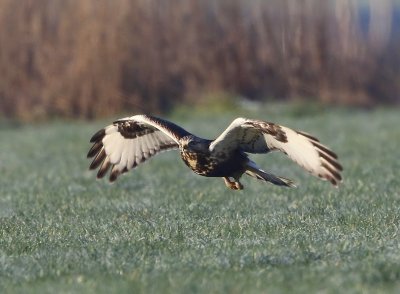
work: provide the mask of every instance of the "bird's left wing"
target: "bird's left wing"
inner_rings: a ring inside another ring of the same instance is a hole
[[[340,174],[342,167],[338,161],[336,154],[327,147],[321,144],[318,139],[306,133],[293,130],[289,128],[272,123],[258,120],[254,120],[242,118],[236,118],[220,136],[211,143],[210,148],[211,152],[229,152],[236,149],[251,153],[267,153],[274,150],[280,150],[302,167],[313,175],[329,181],[336,186],[342,179]]]
[[[137,115],[120,119],[94,134],[90,141],[93,145],[87,155],[88,159],[94,157],[89,169],[95,169],[100,167],[96,177],[103,178],[111,167],[110,181],[115,181],[120,174],[126,172],[160,152],[167,150],[176,149],[179,147],[178,143],[180,138],[190,134],[187,131],[173,123],[156,117],[145,115]]]

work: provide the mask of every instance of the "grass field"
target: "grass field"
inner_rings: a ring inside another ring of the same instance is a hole
[[[221,179],[205,178],[192,174],[174,152],[163,153],[111,185],[104,181],[95,180],[95,174],[87,170],[89,162],[86,158],[90,136],[114,118],[106,121],[86,122],[56,121],[47,124],[27,125],[0,123],[0,293],[138,293],[398,293],[400,289],[400,114],[399,110],[381,109],[373,111],[311,109],[304,115],[299,107],[277,105],[252,111],[232,111],[214,116],[203,111],[189,116],[180,110],[170,117],[190,131],[205,137],[215,137],[238,115],[269,120],[314,134],[339,154],[344,168],[344,183],[339,189],[310,176],[279,153],[253,157],[266,169],[295,180],[300,186],[296,189],[279,188],[249,178],[242,180],[246,190],[239,192],[228,190]]]

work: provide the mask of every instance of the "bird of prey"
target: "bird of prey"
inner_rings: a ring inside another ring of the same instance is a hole
[[[282,177],[276,176],[263,170],[253,161],[249,158],[248,153],[268,153],[275,150],[281,151],[311,174],[337,186],[342,180],[341,174],[342,168],[335,153],[319,142],[317,138],[304,132],[294,130],[271,122],[242,118],[236,118],[223,133],[213,140],[203,139],[192,134],[181,127],[169,121],[149,115],[136,115],[129,117],[123,118],[100,130],[93,135],[90,141],[93,145],[87,155],[88,159],[94,157],[89,169],[96,169],[100,167],[97,174],[97,178],[103,178],[111,167],[109,179],[112,182],[116,180],[120,174],[127,172],[162,151],[179,149],[181,157],[185,164],[198,175],[209,177],[222,177],[227,187],[234,190],[242,190],[243,186],[239,180],[243,174],[280,186],[295,187],[293,181]]]

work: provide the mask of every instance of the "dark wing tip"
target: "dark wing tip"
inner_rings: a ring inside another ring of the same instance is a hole
[[[93,145],[87,154],[87,158],[91,158],[95,156],[101,149],[103,146],[102,142],[100,141],[97,142],[93,144]]]
[[[328,181],[330,181],[330,183],[336,187],[338,186],[338,184],[337,180],[331,177],[330,178],[329,176]]]
[[[315,148],[316,146],[316,148],[321,150],[330,156],[335,159],[339,158],[338,157],[333,151],[329,149],[325,146],[318,142],[311,141],[311,143],[312,143]]]
[[[337,182],[339,182],[343,179],[342,178],[339,172],[333,168],[328,164],[327,165],[324,161],[322,164],[322,168],[323,166],[328,172],[329,170],[329,172]]]
[[[111,182],[115,182],[118,177],[121,173],[119,170],[112,170],[111,175],[110,173],[109,181]]]
[[[316,142],[320,142],[319,139],[305,132],[301,131],[296,131],[297,133],[302,135],[302,136],[306,137],[311,140]]]
[[[98,131],[91,137],[90,141],[91,143],[95,143],[102,140],[104,138],[105,134],[105,129],[102,129]]]
[[[99,179],[104,177],[108,171],[111,166],[111,164],[107,158],[103,163],[99,170],[97,174],[97,178],[99,178]]]
[[[337,158],[333,158],[321,151],[317,150],[319,156],[325,160],[330,164],[337,170],[339,171],[343,171],[343,169],[342,165],[338,162]]]
[[[106,154],[104,149],[105,148],[101,149],[92,162],[89,168],[91,170],[95,169],[103,162],[106,157]]]

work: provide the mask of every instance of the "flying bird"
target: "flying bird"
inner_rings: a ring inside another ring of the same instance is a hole
[[[162,151],[179,149],[182,160],[195,173],[202,176],[223,178],[227,187],[234,190],[243,190],[243,185],[239,180],[243,174],[280,186],[295,187],[294,181],[277,176],[263,170],[253,161],[249,158],[248,153],[261,153],[265,154],[278,149],[311,174],[329,182],[336,186],[342,181],[341,173],[342,167],[336,154],[327,147],[320,143],[318,139],[304,132],[294,130],[271,122],[242,118],[236,118],[223,133],[213,140],[203,139],[192,134],[181,127],[169,121],[149,115],[135,115],[130,117],[123,118],[100,130],[93,135],[90,141],[93,145],[87,154],[87,158],[94,158],[89,169],[98,169],[97,178],[103,178],[111,168],[109,179],[112,183],[122,174],[134,168]]]

